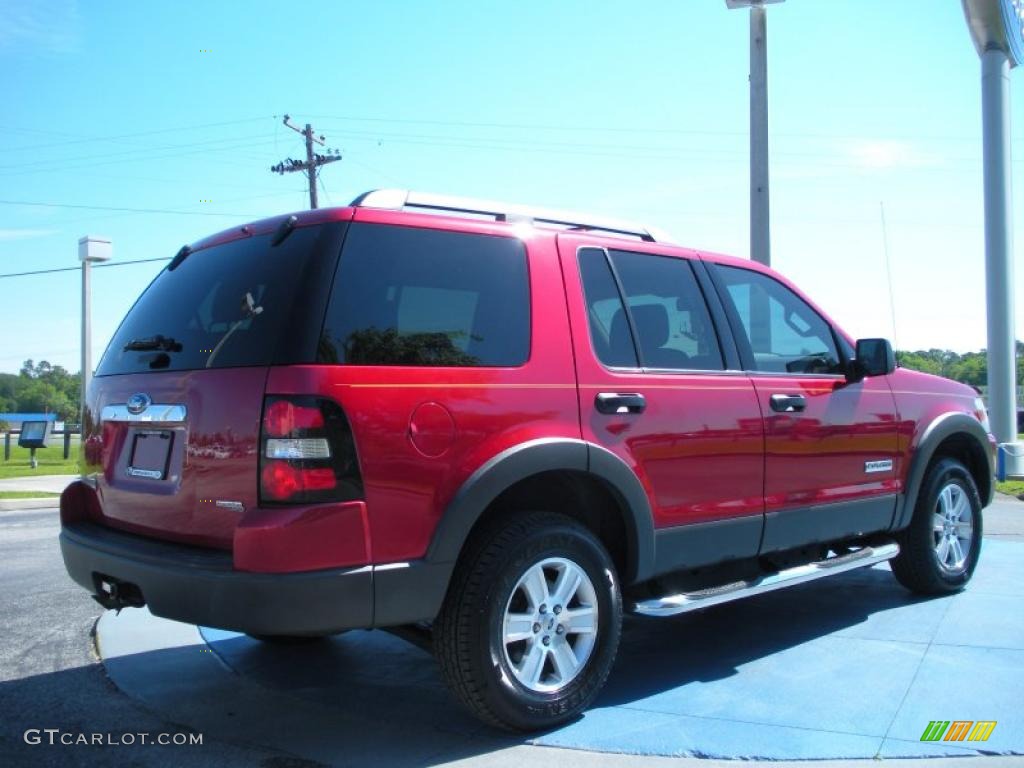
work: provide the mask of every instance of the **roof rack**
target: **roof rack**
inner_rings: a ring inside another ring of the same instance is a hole
[[[663,233],[631,222],[599,216],[558,210],[544,209],[473,198],[466,198],[396,189],[380,189],[367,192],[354,199],[351,206],[391,210],[416,209],[446,213],[491,216],[497,221],[520,222],[549,224],[579,230],[593,230],[636,237],[649,242],[664,242],[670,240]]]

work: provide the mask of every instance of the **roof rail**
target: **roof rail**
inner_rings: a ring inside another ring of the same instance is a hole
[[[491,216],[498,221],[522,221],[563,226],[570,229],[593,230],[636,237],[649,242],[664,242],[670,239],[655,230],[631,222],[589,214],[538,208],[473,198],[466,198],[396,189],[380,189],[366,192],[352,201],[351,206],[391,210],[416,209],[446,213]]]

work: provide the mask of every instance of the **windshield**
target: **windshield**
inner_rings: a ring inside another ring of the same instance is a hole
[[[335,264],[341,232],[338,224],[296,228],[280,245],[271,246],[271,235],[244,238],[192,253],[172,271],[163,270],[134,305],[115,334],[98,367],[97,375],[159,371],[270,365],[275,362],[298,362],[315,360],[315,335],[302,330],[322,319],[324,292],[319,286],[323,272]]]

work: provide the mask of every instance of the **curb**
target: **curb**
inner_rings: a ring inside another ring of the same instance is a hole
[[[40,498],[6,499],[0,499],[0,512],[42,509],[48,509],[52,508],[55,512],[59,509],[59,497],[42,497]]]

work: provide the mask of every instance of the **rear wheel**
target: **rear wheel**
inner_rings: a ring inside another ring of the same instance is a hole
[[[901,584],[918,593],[933,595],[950,593],[960,589],[970,580],[980,555],[982,528],[982,506],[976,486],[970,473],[962,463],[949,457],[933,463],[925,477],[910,526],[899,535],[901,552],[891,563],[893,572]]]
[[[488,723],[512,730],[536,730],[551,727],[578,716],[593,700],[603,686],[615,658],[621,626],[622,607],[620,590],[614,566],[601,542],[586,528],[566,516],[548,513],[526,513],[478,537],[457,570],[442,611],[434,625],[434,646],[446,683],[472,712]]]

